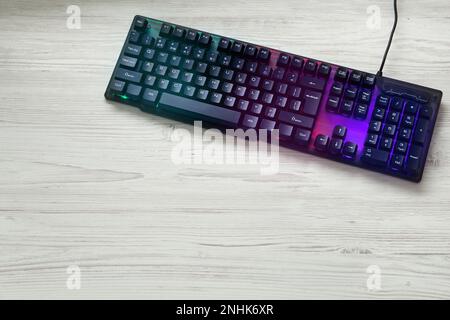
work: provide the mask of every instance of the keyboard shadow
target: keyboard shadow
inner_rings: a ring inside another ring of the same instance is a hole
[[[337,170],[345,176],[348,176],[348,179],[340,179],[343,184],[359,181],[362,183],[378,184],[383,185],[389,184],[390,188],[398,189],[403,191],[407,190],[414,193],[419,194],[426,192],[425,183],[416,183],[391,176],[360,168],[355,167],[347,164],[325,158],[318,157],[314,155],[281,146],[279,148],[279,165],[297,163],[305,167],[316,167],[319,165],[331,170]],[[121,103],[109,100],[105,100],[106,103],[114,107],[117,112],[124,113],[130,113],[134,115],[147,117],[153,123],[163,126],[172,123],[180,125],[192,134],[194,129],[192,122],[172,119],[155,114],[143,112],[138,108]],[[280,173],[287,173],[280,169]],[[209,127],[204,127],[205,131]],[[357,175],[354,171],[358,171]],[[425,175],[423,180],[426,180]]]

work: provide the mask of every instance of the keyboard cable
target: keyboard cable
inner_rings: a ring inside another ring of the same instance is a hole
[[[398,19],[397,0],[394,0],[394,11],[395,17],[393,27],[391,31],[390,37],[384,55],[381,65],[376,75],[381,77],[383,74],[383,70],[388,53],[391,46],[392,41],[396,28]]]

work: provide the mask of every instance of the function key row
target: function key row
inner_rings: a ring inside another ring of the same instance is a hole
[[[171,37],[175,39],[182,40],[192,43],[196,43],[202,46],[209,46],[212,41],[212,37],[209,33],[201,32],[192,29],[188,29],[183,27],[170,25],[168,24],[162,24],[160,31],[160,36],[165,37]]]

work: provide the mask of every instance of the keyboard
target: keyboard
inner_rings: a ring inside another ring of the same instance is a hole
[[[279,130],[279,145],[325,158],[416,182],[421,180],[442,96],[441,91],[289,53],[142,16],[135,16],[105,93],[105,98],[139,108],[143,111],[187,122],[201,120],[218,129],[254,129]]]

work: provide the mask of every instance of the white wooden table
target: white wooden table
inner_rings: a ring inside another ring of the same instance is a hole
[[[392,23],[392,1],[360,1],[256,0],[146,1],[142,0],[102,1],[0,0],[0,247],[0,298],[287,298],[450,298],[450,112],[449,4],[447,0],[399,1],[400,22],[385,69],[387,76],[440,89],[444,96],[422,184],[415,184],[288,150],[281,150],[279,174],[262,177],[257,166],[245,165],[235,166],[175,165],[171,160],[172,142],[169,137],[174,128],[193,128],[174,121],[145,114],[133,108],[105,101],[103,95],[133,15],[141,14],[360,69],[375,72],[379,66]],[[68,29],[66,8],[73,3],[81,8],[81,29]],[[77,265],[81,273],[81,289],[67,288],[67,267]],[[367,267],[377,265],[381,272],[381,288],[367,287]],[[381,13],[380,28],[367,22],[372,5],[378,5]]]

